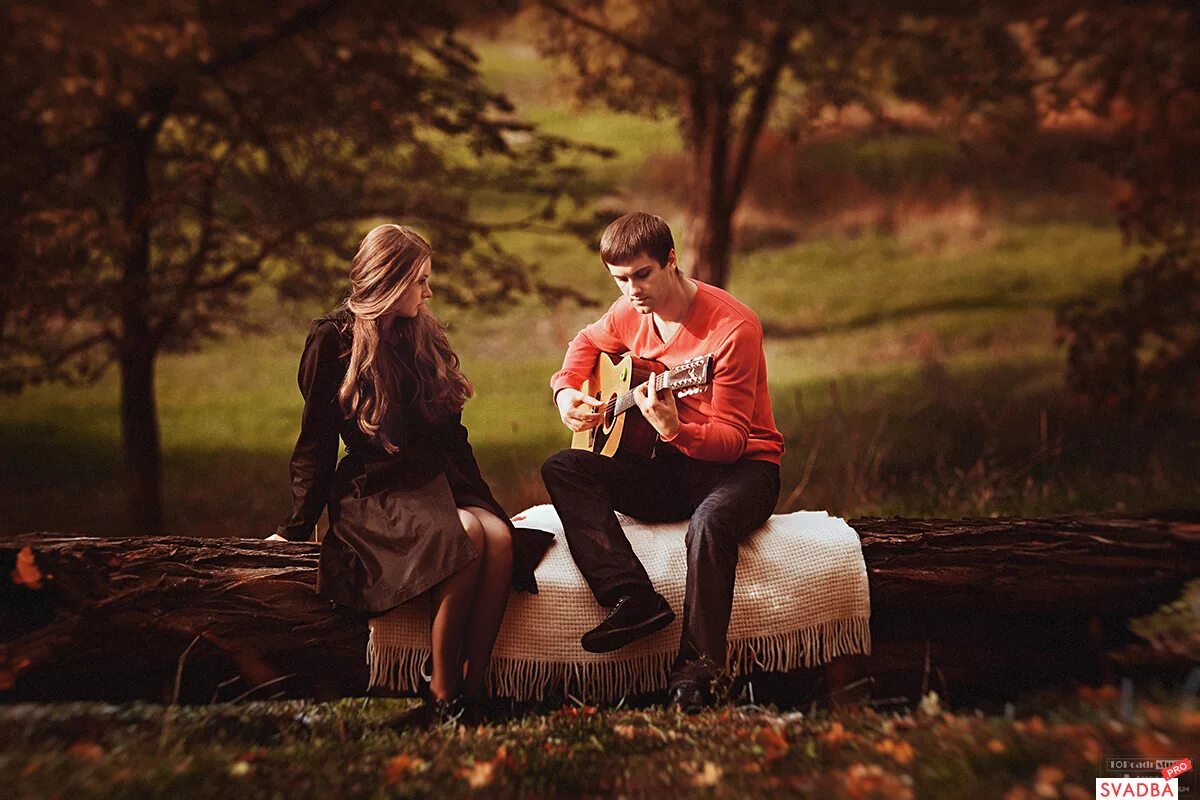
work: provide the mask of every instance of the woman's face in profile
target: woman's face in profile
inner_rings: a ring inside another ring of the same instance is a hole
[[[431,259],[426,259],[417,271],[416,278],[397,300],[395,306],[387,316],[393,315],[408,318],[414,318],[432,295],[430,280],[432,265]]]

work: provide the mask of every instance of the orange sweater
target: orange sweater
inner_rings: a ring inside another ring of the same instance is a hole
[[[669,341],[661,340],[650,314],[640,314],[624,296],[618,299],[601,318],[580,331],[568,346],[562,369],[550,379],[553,392],[566,388],[578,389],[590,375],[600,351],[621,354],[626,352],[673,367],[692,357],[714,354],[713,384],[704,392],[677,400],[681,427],[669,444],[686,455],[701,460],[730,463],[743,458],[779,463],[783,448],[783,438],[775,425],[768,390],[762,328],[757,316],[749,308],[721,289],[695,280],[697,291],[681,324]]]

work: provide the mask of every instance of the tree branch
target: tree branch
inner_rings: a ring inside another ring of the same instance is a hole
[[[765,122],[773,100],[781,73],[790,52],[790,45],[794,30],[792,22],[787,18],[780,22],[769,44],[767,62],[757,80],[749,112],[741,133],[733,174],[728,186],[728,192],[725,199],[728,208],[735,208],[743,190],[759,135]]]
[[[586,29],[631,52],[644,58],[661,67],[682,77],[688,78],[693,75],[684,66],[671,62],[660,54],[644,47],[599,23],[574,12],[555,0],[538,0],[539,4],[561,16],[576,25]]]
[[[304,31],[316,28],[326,16],[341,7],[349,6],[348,0],[325,0],[325,1],[301,8],[293,15],[283,20],[263,35],[247,39],[220,56],[212,59],[203,65],[202,71],[212,75],[253,58],[265,49]]]

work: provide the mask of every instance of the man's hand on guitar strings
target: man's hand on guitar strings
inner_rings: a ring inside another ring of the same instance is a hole
[[[566,388],[559,391],[556,397],[556,401],[563,424],[575,433],[593,428],[600,424],[604,416],[593,409],[603,408],[604,403],[575,389]]]
[[[651,376],[651,379],[635,388],[633,393],[634,399],[643,416],[664,440],[669,440],[678,433],[680,424],[674,395],[672,391],[658,392],[652,385],[656,376]]]

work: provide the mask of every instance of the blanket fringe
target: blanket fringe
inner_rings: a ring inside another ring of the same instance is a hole
[[[561,689],[565,695],[583,700],[608,701],[627,695],[665,689],[674,652],[665,651],[610,661],[551,662],[493,656],[489,667],[488,684],[491,693],[520,700],[544,699],[548,690]],[[794,631],[743,639],[729,644],[728,663],[733,675],[740,675],[756,670],[783,671],[816,666],[842,655],[871,654],[869,617],[852,617],[823,623]],[[400,691],[416,692],[423,682],[422,667],[430,655],[430,647],[401,646],[379,642],[372,631],[367,652],[371,687],[381,686]]]

